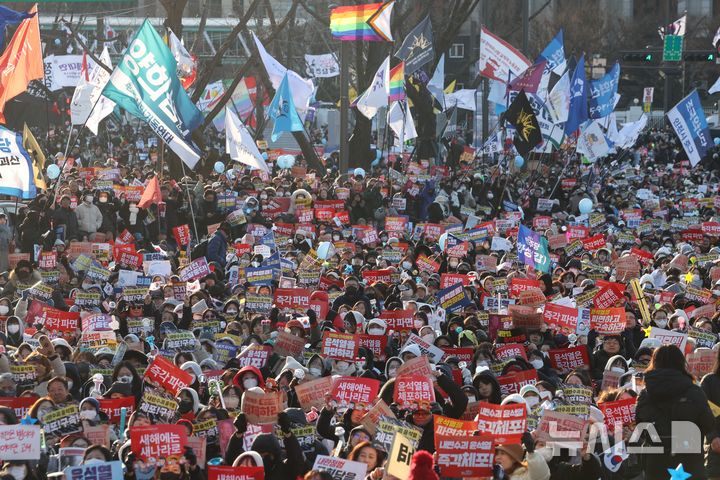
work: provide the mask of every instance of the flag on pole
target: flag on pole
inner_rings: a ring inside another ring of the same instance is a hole
[[[191,141],[191,132],[199,126],[203,119],[201,114],[188,96],[176,74],[177,65],[171,51],[147,19],[128,46],[120,62],[101,93],[136,117],[146,122],[153,130],[190,168],[194,168],[200,157],[200,153]]]
[[[576,132],[580,125],[588,119],[587,84],[585,73],[585,66],[584,55],[582,55],[575,68],[570,84],[570,99],[568,115],[565,125],[565,134],[569,136]]]
[[[616,62],[610,71],[602,77],[596,80],[589,80],[589,118],[596,119],[606,117],[614,110],[620,75],[620,65]]]
[[[102,91],[110,79],[111,73],[100,66],[96,64],[91,74],[91,81],[93,88],[90,98],[91,111],[87,120],[85,123],[86,127],[96,135],[98,134],[98,127],[100,122],[112,113],[116,105],[112,100],[102,95]],[[106,44],[99,58],[103,64],[112,69],[110,54]]]
[[[7,26],[16,24],[37,14],[36,13],[26,12],[18,12],[4,6],[0,5],[0,51],[1,53],[5,45],[5,32]]]
[[[551,259],[549,254],[548,243],[547,239],[532,230],[521,224],[518,231],[518,239],[517,243],[518,255],[518,260],[528,266],[545,273],[549,273],[551,264]]]
[[[276,92],[274,97],[269,107],[269,116],[274,122],[273,130],[271,136],[272,141],[276,141],[282,132],[288,132],[303,131],[303,124],[295,108],[289,85],[288,76],[286,75]]]
[[[226,151],[232,160],[236,161],[249,166],[255,169],[271,173],[271,170],[263,158],[255,142],[246,127],[228,105],[225,109],[226,145]]]
[[[585,124],[581,129],[576,148],[577,152],[584,155],[589,161],[594,163],[599,159],[607,155],[610,151],[610,147],[605,137],[598,121],[594,120]]]
[[[530,61],[521,53],[511,45],[495,35],[483,26],[481,27],[480,54],[478,62],[478,70],[480,75],[507,83],[510,73],[514,76],[518,76],[531,65]]]
[[[440,104],[444,106],[445,102],[444,97],[444,63],[445,57],[443,53],[438,62],[433,75],[427,85],[427,88],[430,92]]]
[[[527,93],[537,93],[544,72],[546,68],[547,60],[543,59],[529,67],[519,76],[512,80],[508,85],[508,90],[513,91],[518,91],[523,90]]]
[[[391,128],[399,140],[401,148],[402,149],[406,141],[417,138],[417,134],[413,120],[406,102],[402,101],[395,101],[388,110],[387,117],[388,126]]]
[[[708,90],[708,93],[711,94],[718,93],[716,92],[720,91],[720,77],[718,77],[718,78],[714,83]]]
[[[427,63],[431,62],[434,58],[433,37],[432,25],[429,14],[409,32],[399,49],[395,54],[396,57],[404,61],[406,74],[410,75]]]
[[[684,15],[677,20],[666,26],[662,26],[657,29],[661,39],[665,39],[665,35],[673,35],[684,36],[686,32],[687,16],[688,15]]]
[[[672,126],[685,151],[692,166],[696,166],[703,158],[713,143],[697,90],[694,90],[670,110],[667,114],[668,119]]]
[[[712,44],[716,49],[720,48],[720,27],[719,27],[716,32],[713,38]]]
[[[505,114],[505,119],[516,129],[513,142],[519,154],[525,157],[527,153],[543,141],[541,130],[533,109],[524,91],[521,91],[515,98]]]
[[[36,186],[34,180],[33,167],[31,158],[27,151],[24,149],[21,135],[6,128],[0,126],[0,145],[4,145],[0,153],[0,194],[13,196],[22,199],[33,199],[36,195]]]
[[[137,205],[140,208],[147,208],[153,204],[158,204],[162,202],[162,197],[158,177],[154,176],[148,183]]]
[[[398,65],[390,70],[390,84],[389,101],[395,101],[404,99],[406,96],[404,88],[404,62],[400,62]]]
[[[74,91],[70,106],[71,116],[71,121],[73,125],[82,125],[87,119],[92,108],[91,95],[94,89],[94,85],[90,81],[87,59],[87,53],[83,51],[83,59],[81,69],[80,79]]]
[[[390,19],[394,5],[394,0],[384,3],[377,3],[348,6],[342,6],[332,9],[330,17],[330,29],[333,37],[343,41],[393,41]]]
[[[32,80],[44,78],[44,67],[40,37],[39,23],[36,4],[27,12],[33,16],[22,21],[16,31],[6,49],[0,57],[0,123],[5,123],[4,110],[7,102],[27,89],[28,83]]]
[[[46,158],[42,150],[27,124],[24,124],[23,130],[22,145],[25,150],[30,156],[32,160],[34,182],[37,188],[46,189],[47,187],[43,174],[45,166]]]
[[[356,106],[361,113],[369,119],[372,119],[376,114],[379,108],[388,105],[388,99],[390,92],[390,66],[390,57],[388,56],[383,62],[378,69],[369,88],[357,99]]]
[[[172,30],[168,30],[168,45],[177,63],[177,74],[181,81],[183,87],[186,91],[194,82],[197,75],[197,64],[196,57],[189,53],[185,48],[180,39],[176,36]]]

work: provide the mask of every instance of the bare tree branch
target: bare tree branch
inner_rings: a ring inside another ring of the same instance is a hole
[[[196,83],[192,98],[193,103],[198,101],[208,83],[209,83],[215,69],[221,65],[223,56],[227,50],[231,47],[237,36],[245,27],[262,0],[254,0],[243,16],[232,30],[218,49],[212,59],[203,66],[203,70]]]
[[[175,34],[180,38],[182,37],[183,26],[182,24],[183,12],[188,0],[159,0],[160,4],[166,9],[166,19],[165,26],[172,29]]]
[[[62,19],[59,21],[63,22],[70,32],[71,37],[78,43],[92,60],[98,65],[109,73],[112,73],[112,69],[106,65],[94,54],[77,34],[75,30],[72,28],[71,23],[66,20]]]
[[[203,4],[202,14],[198,29],[197,35],[190,50],[195,55],[198,49],[201,44],[205,29],[209,8],[209,0],[205,0]]]
[[[300,0],[300,4],[307,13],[312,16],[315,20],[324,25],[329,27],[330,24],[329,19],[323,17],[317,14],[315,10],[307,6],[307,0]]]

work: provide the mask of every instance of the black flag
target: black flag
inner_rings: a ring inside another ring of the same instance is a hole
[[[430,62],[434,59],[433,39],[432,27],[430,17],[426,16],[406,37],[395,56],[405,62],[405,75],[410,75],[424,65]]]
[[[521,90],[507,110],[505,114],[505,118],[516,130],[514,138],[514,145],[521,156],[525,157],[529,151],[542,142],[542,134],[537,119],[524,91],[525,90]]]

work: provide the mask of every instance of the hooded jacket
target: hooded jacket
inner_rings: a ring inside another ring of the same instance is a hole
[[[5,325],[6,345],[16,347],[23,343],[23,333],[25,329],[25,325],[23,321],[18,317],[13,315],[13,316],[8,317],[7,321]],[[13,334],[10,333],[7,328],[10,322],[15,321],[19,324],[19,331]]]
[[[692,378],[684,373],[673,369],[657,369],[645,373],[645,388],[638,397],[636,409],[636,422],[652,422],[663,444],[663,454],[646,454],[641,456],[646,478],[666,478],[668,468],[676,468],[679,463],[683,464],[685,471],[691,474],[693,479],[702,479],[706,477],[701,437],[697,453],[686,453],[674,455],[671,452],[672,437],[683,433],[676,430],[680,427],[671,423],[675,421],[686,421],[695,424],[709,444],[718,435],[715,426],[715,419],[708,405],[706,396],[701,387],[694,384]]]
[[[242,378],[244,374],[248,372],[252,373],[256,376],[258,380],[258,384],[257,386],[263,389],[265,388],[265,382],[264,378],[262,374],[258,368],[253,366],[246,366],[241,369],[238,372],[233,378],[233,383],[237,386],[244,392],[245,388],[242,383]]]

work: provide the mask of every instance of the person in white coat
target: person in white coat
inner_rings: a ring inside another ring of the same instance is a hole
[[[78,223],[78,229],[81,237],[90,235],[97,232],[101,226],[103,218],[102,213],[98,207],[93,202],[94,198],[91,193],[86,193],[81,204],[76,207],[75,212]]]

